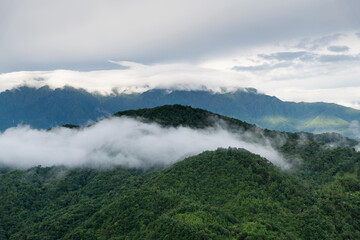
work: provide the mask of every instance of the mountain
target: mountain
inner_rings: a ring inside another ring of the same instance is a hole
[[[242,149],[230,148],[204,152],[198,155],[189,157],[169,167],[145,171],[120,167],[99,170],[86,168],[68,169],[64,167],[36,167],[24,170],[3,169],[0,174],[0,239],[360,239],[360,153],[354,149],[358,142],[336,134],[289,133],[261,129],[255,125],[200,109],[195,109],[188,106],[174,105],[153,108],[118,112],[114,117],[127,117],[140,119],[146,122],[155,122],[165,127],[185,126],[195,129],[205,129],[221,122],[232,132],[240,131],[245,135],[252,135],[249,141],[262,142],[265,138],[293,164],[293,168],[287,171],[275,166],[266,159]],[[284,141],[279,144],[280,137]]]
[[[227,93],[212,93],[208,91],[185,91],[175,90],[171,91],[158,89],[150,90],[140,94],[120,94],[116,93],[106,96],[88,93],[84,90],[68,87],[53,90],[46,86],[38,89],[26,87],[10,90],[0,93],[0,130],[20,124],[28,124],[36,128],[41,128],[45,129],[64,124],[86,125],[90,121],[95,121],[103,117],[108,116],[119,110],[124,110],[154,107],[169,104],[180,104],[205,109],[223,115],[237,118],[250,123],[256,124],[263,128],[285,131],[304,131],[317,133],[326,132],[337,132],[355,138],[358,130],[352,128],[360,118],[360,111],[334,104],[326,103],[306,103],[284,102],[275,97],[257,93],[256,89],[248,89]]]

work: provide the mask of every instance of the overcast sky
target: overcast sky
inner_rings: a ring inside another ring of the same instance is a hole
[[[38,86],[46,84],[56,87],[67,85],[108,93],[115,87],[121,90],[140,91],[155,87],[169,87],[187,89],[209,88],[216,91],[220,89],[233,89],[239,87],[255,87],[261,92],[276,96],[283,100],[302,101],[321,101],[334,102],[360,109],[360,0],[254,0],[250,1],[238,0],[209,1],[205,0],[180,1],[156,0],[151,1],[141,0],[124,1],[116,0],[50,0],[0,0],[0,74],[0,91],[25,83]]]

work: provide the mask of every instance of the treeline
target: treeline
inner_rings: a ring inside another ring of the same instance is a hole
[[[0,196],[1,205],[0,209],[1,239],[235,239],[360,239],[360,185],[357,177],[336,175],[327,181],[316,181],[312,178],[296,176],[279,169],[265,159],[241,149],[220,149],[188,158],[167,169],[146,172],[119,168],[105,171],[86,169],[66,170],[62,168],[44,168],[38,167],[24,171],[12,171],[1,175]]]

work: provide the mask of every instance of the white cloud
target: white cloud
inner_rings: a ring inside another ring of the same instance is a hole
[[[222,58],[216,58],[196,63],[176,63],[144,65],[139,63],[122,61],[110,61],[114,64],[122,65],[123,69],[82,72],[66,70],[44,71],[26,71],[0,74],[0,92],[17,86],[24,85],[39,87],[49,85],[54,88],[63,87],[67,85],[77,88],[83,88],[91,92],[99,92],[103,94],[110,94],[115,89],[120,92],[141,92],[154,88],[169,88],[174,89],[197,90],[207,89],[217,92],[234,90],[238,88],[244,88],[253,87],[264,93],[276,96],[283,100],[290,101],[303,101],[312,102],[317,101],[332,102],[360,109],[360,102],[358,95],[360,88],[360,71],[358,67],[360,60],[360,45],[354,33],[347,33],[313,50],[305,49],[298,47],[299,40],[292,43],[286,41],[275,46],[271,45],[260,48],[252,48],[245,52],[235,52]],[[335,53],[327,48],[334,45],[346,46],[350,49],[345,53]],[[306,40],[310,42],[320,42],[315,38]],[[329,39],[323,36],[318,39]]]
[[[268,144],[258,144],[246,142],[241,139],[241,134],[231,133],[219,127],[202,130],[197,130],[185,127],[171,128],[163,128],[156,124],[150,124],[127,118],[114,118],[101,121],[90,127],[79,130],[60,128],[49,131],[31,129],[25,126],[11,128],[0,134],[0,165],[20,169],[24,169],[39,165],[44,166],[56,166],[63,165],[69,167],[88,167],[105,168],[113,166],[122,166],[134,168],[146,168],[157,166],[166,166],[181,160],[190,155],[194,155],[207,150],[214,150],[220,147],[236,147],[243,148],[267,158],[275,164],[285,168],[290,167],[285,162],[282,156]]]
[[[130,62],[117,62],[120,64],[129,68],[121,70],[110,70],[82,72],[66,70],[46,71],[26,71],[0,74],[0,91],[23,85],[27,85],[37,87],[48,85],[54,88],[60,88],[68,85],[77,88],[83,88],[91,92],[97,92],[105,94],[110,94],[114,88],[121,92],[142,92],[154,88],[194,89],[208,89],[221,92],[221,88],[231,89],[244,86],[251,83],[244,81],[246,74],[241,74],[233,72],[226,72],[184,63],[146,65]]]
[[[202,63],[201,66],[216,69],[219,71],[227,71],[230,69],[246,75],[251,86],[257,88],[262,92],[279,97],[280,99],[290,101],[305,101],[310,102],[319,101],[332,102],[360,109],[358,94],[360,90],[360,80],[359,82],[360,71],[358,67],[360,62],[360,44],[354,32],[327,37],[323,36],[306,39],[307,47],[303,47],[304,40],[297,40],[281,42],[277,46],[271,45],[260,48],[249,49],[249,51],[240,53],[235,53],[221,59],[215,59]],[[340,46],[346,46],[348,50],[347,52],[334,53],[329,47],[334,44]]]

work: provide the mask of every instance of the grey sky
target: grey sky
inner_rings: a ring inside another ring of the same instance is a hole
[[[63,68],[70,66],[78,66],[83,69],[100,68],[92,63],[98,63],[100,67],[107,59],[132,61],[146,63],[174,61],[195,61],[233,51],[235,49],[281,41],[298,37],[310,37],[315,34],[319,35],[357,29],[360,19],[360,2],[355,0],[291,0],[287,1],[277,0],[270,1],[262,0],[248,1],[242,0],[215,1],[197,0],[193,1],[175,0],[171,1],[161,0],[150,1],[74,0],[49,1],[45,0],[16,0],[12,1],[0,1],[0,53],[0,73],[21,70],[41,70]],[[323,44],[326,39],[313,44]]]
[[[22,84],[37,86],[48,84],[55,88],[69,85],[103,93],[110,93],[114,87],[120,91],[139,92],[156,87],[173,87],[183,89],[206,89],[217,90],[253,87],[264,93],[277,96],[283,100],[298,101],[322,101],[333,102],[359,108],[360,72],[358,66],[360,58],[360,0],[271,0],[233,0],[219,1],[197,0],[192,1],[176,0],[158,0],[150,1],[142,0],[126,1],[104,0],[32,0],[0,0],[0,91],[12,88]]]

